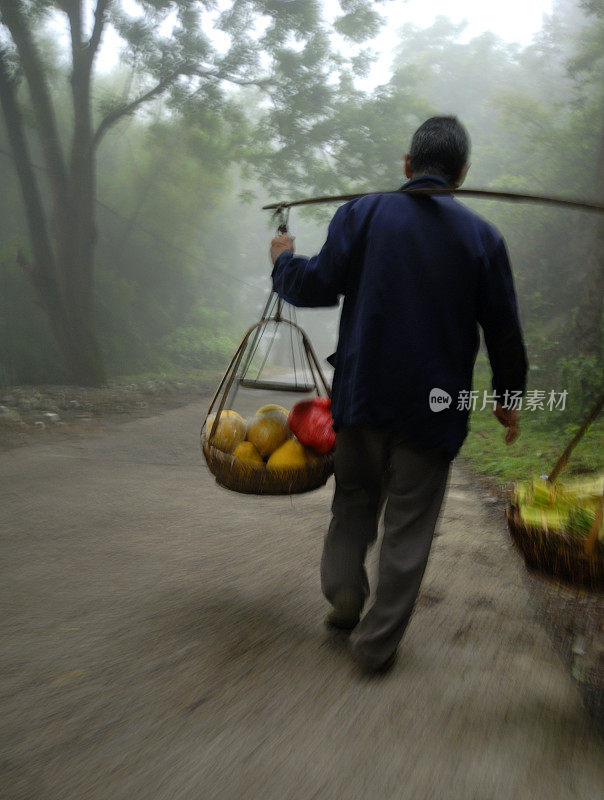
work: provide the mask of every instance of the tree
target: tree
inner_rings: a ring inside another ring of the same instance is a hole
[[[604,63],[604,8],[593,0],[583,0],[581,6],[590,16],[591,24],[583,36],[579,53],[570,63],[569,70],[578,83],[579,102],[583,115],[588,117],[590,124],[599,127],[599,137],[593,173],[593,184],[590,188],[595,198],[604,201],[604,92],[602,78]],[[604,305],[604,220],[600,215],[591,233],[591,247],[588,254],[586,281],[578,306],[574,332],[575,340],[586,355],[593,358],[594,364],[601,364],[603,351],[602,320]]]
[[[92,14],[86,0],[0,0],[0,71],[0,101],[20,183],[28,225],[31,253],[17,256],[48,319],[70,381],[91,385],[102,383],[105,374],[94,325],[94,259],[96,239],[96,156],[105,135],[120,121],[160,96],[165,98],[168,109],[176,111],[199,103],[211,109],[231,108],[225,86],[255,86],[275,97],[281,76],[287,75],[288,85],[297,87],[296,95],[316,98],[315,115],[323,113],[334,90],[330,76],[342,67],[343,60],[331,52],[331,39],[318,0],[233,0],[219,13],[213,0],[137,0],[139,15],[129,14],[119,0],[97,0]],[[69,77],[71,100],[69,140],[65,146],[38,36],[49,14],[67,21],[70,42]],[[114,97],[100,109],[94,109],[92,94],[96,58],[106,28],[111,25],[124,43],[123,61],[132,67],[130,94],[121,100]],[[376,31],[380,19],[369,0],[340,0],[341,15],[334,22],[339,34],[359,41]],[[30,109],[45,168],[42,179],[34,168],[28,121]],[[209,27],[227,37],[227,48],[219,51],[205,31]],[[296,98],[279,95],[279,102],[294,116],[291,104]],[[27,88],[28,106],[20,85],[23,80]]]

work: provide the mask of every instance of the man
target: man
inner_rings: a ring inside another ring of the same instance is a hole
[[[505,439],[510,444],[518,435],[518,414],[508,402],[512,393],[524,393],[527,365],[509,260],[503,239],[493,226],[455,200],[452,194],[424,196],[383,192],[354,200],[339,208],[330,225],[327,239],[319,255],[309,259],[295,256],[293,241],[286,233],[272,240],[273,288],[285,301],[298,306],[333,306],[344,295],[333,381],[332,411],[338,436],[335,459],[335,489],[332,520],[324,544],[321,571],[323,593],[334,608],[326,623],[351,631],[352,656],[366,671],[384,671],[394,663],[398,645],[409,621],[427,562],[436,522],[443,501],[450,464],[466,437],[470,403],[463,402],[471,389],[473,367],[479,342],[478,324],[483,331],[493,375],[493,390],[499,400],[493,413],[507,429]],[[469,137],[455,117],[435,117],[424,122],[414,135],[405,162],[406,188],[460,186],[468,170]],[[364,563],[368,547],[375,541],[380,509],[384,508],[384,533],[379,562],[379,577],[373,605],[360,620],[369,589]]]

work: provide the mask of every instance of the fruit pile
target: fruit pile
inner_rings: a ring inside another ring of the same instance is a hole
[[[595,521],[598,505],[604,491],[604,474],[594,477],[569,479],[551,484],[541,478],[515,484],[514,502],[525,525],[569,537],[586,537]],[[601,525],[598,534],[599,541],[604,544],[604,526]]]
[[[209,414],[205,428],[211,445],[245,463],[259,468],[272,470],[301,468],[313,463],[322,455],[332,449],[335,443],[335,435],[333,431],[329,398],[317,398],[295,405],[291,412],[278,405],[265,405],[248,421],[235,411],[226,409],[221,412],[216,430],[212,437],[212,431],[216,414]]]

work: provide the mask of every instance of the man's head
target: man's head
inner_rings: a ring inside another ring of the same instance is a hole
[[[442,116],[429,118],[415,132],[412,139],[410,151],[405,157],[405,171],[408,178],[429,174],[438,175],[446,180],[448,184],[455,187],[461,185],[469,167],[470,139],[465,128],[455,116]]]

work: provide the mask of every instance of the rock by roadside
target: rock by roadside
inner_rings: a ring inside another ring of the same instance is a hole
[[[110,385],[97,388],[74,386],[10,386],[0,390],[0,447],[9,448],[57,435],[87,433],[109,422],[151,415],[168,408],[185,404],[208,393],[215,386],[218,374],[201,378],[171,379],[161,377],[135,383]]]

